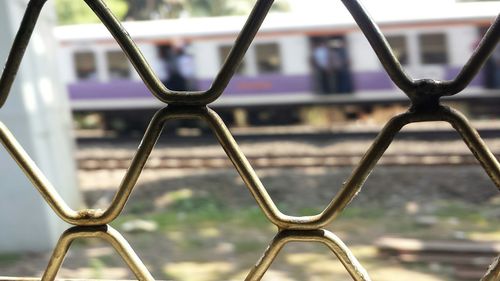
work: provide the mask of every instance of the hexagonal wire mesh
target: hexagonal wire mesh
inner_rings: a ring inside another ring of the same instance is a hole
[[[469,84],[496,46],[500,38],[500,15],[495,20],[466,64],[453,81],[444,81],[425,79],[415,80],[408,76],[395,56],[381,31],[357,0],[342,0],[365,35],[392,80],[411,99],[411,106],[407,112],[396,116],[387,123],[338,193],[321,213],[311,216],[296,217],[283,214],[277,207],[220,117],[208,105],[222,95],[272,5],[273,0],[258,0],[231,51],[209,90],[201,92],[187,92],[171,91],[161,83],[132,39],[102,0],[84,0],[105,25],[126,54],[153,95],[161,101],[168,105],[157,112],[150,123],[138,149],[109,207],[105,210],[96,209],[74,210],[64,202],[55,189],[19,144],[6,126],[0,123],[0,138],[2,143],[56,214],[66,222],[75,225],[62,234],[41,280],[54,280],[72,241],[78,238],[98,237],[107,241],[115,248],[139,280],[154,280],[150,273],[121,234],[107,225],[118,217],[128,199],[149,156],[166,122],[170,119],[197,118],[207,122],[265,215],[279,230],[262,257],[250,271],[245,280],[260,280],[285,244],[294,241],[321,242],[330,248],[344,266],[354,280],[371,280],[368,274],[343,242],[332,233],[322,228],[330,223],[337,217],[360,190],[368,176],[396,135],[405,125],[416,122],[443,121],[450,123],[463,139],[496,186],[500,188],[500,164],[465,117],[458,111],[441,105],[440,97],[458,94]],[[30,0],[0,79],[0,107],[5,103],[39,15],[46,0]],[[500,263],[492,264],[482,280],[500,280]]]

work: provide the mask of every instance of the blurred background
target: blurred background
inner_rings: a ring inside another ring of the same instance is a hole
[[[385,123],[396,114],[405,112],[410,102],[391,81],[370,46],[340,1],[312,0],[277,1],[222,97],[211,106],[224,120],[282,213],[293,215],[315,215],[324,209],[341,187]],[[72,208],[108,208],[153,114],[164,105],[151,95],[125,54],[84,1],[55,0],[44,9],[11,94],[0,116]],[[500,250],[500,193],[449,123],[418,123],[406,126],[386,152],[358,196],[328,228],[343,240],[376,281],[419,280],[426,281],[479,280]],[[190,281],[241,280],[261,256],[277,230],[264,216],[207,125],[199,120],[171,120],[165,128],[122,215],[111,224],[123,234],[156,279]],[[255,1],[243,0],[110,0],[104,2],[122,22],[162,82],[175,91],[208,90],[221,68]],[[500,1],[367,0],[362,2],[379,25],[405,70],[414,78],[454,79],[500,10]],[[0,163],[8,185],[0,194],[0,222],[4,227],[0,247],[0,276],[41,276],[58,237],[65,228],[4,151]],[[500,156],[500,50],[498,46],[480,73],[460,95],[444,99],[444,103],[460,110],[470,119],[495,155]],[[352,280],[335,256],[323,245],[296,243],[286,245],[263,280]],[[65,278],[92,278],[125,279],[135,277],[109,245],[99,240],[80,240],[74,243],[58,276]],[[6,31],[0,41],[0,60],[5,61],[27,0],[0,2]]]

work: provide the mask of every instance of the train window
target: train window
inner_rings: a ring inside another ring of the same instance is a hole
[[[437,33],[433,34],[421,34],[419,37],[419,41],[421,62],[424,64],[444,64],[448,63],[448,59],[446,39],[445,34],[441,33]]]
[[[97,79],[97,72],[95,54],[89,50],[84,52],[78,52],[74,53],[74,62],[76,73],[77,78],[80,80],[93,80]]]
[[[224,63],[230,52],[232,48],[231,44],[226,46],[221,46],[219,49],[219,55],[220,65],[222,66]],[[246,65],[244,58],[236,71],[237,74],[243,74],[245,73]]]
[[[279,47],[279,45],[275,43],[266,43],[264,44],[259,44],[255,46],[257,63],[257,68],[259,73],[273,73],[280,72],[281,68],[281,57]]]
[[[404,65],[408,64],[408,54],[407,41],[405,36],[401,35],[396,35],[394,36],[387,36],[387,40],[392,49],[395,56],[399,61],[402,65]]]
[[[131,72],[128,59],[124,53],[120,50],[118,51],[110,51],[106,53],[107,63],[109,76],[111,80],[127,79],[131,77]]]

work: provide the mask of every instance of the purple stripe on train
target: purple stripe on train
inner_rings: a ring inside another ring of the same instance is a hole
[[[83,81],[76,83],[70,84],[69,87],[70,99],[73,100],[116,99],[127,99],[154,97],[152,95],[145,85],[140,81],[116,80],[108,83],[104,83],[96,81]]]
[[[386,72],[374,71],[368,71],[364,72],[357,72],[353,73],[352,77],[355,91],[360,91],[381,90],[394,89],[395,87],[393,83]]]
[[[357,72],[353,74],[353,81],[356,91],[383,90],[392,89],[396,88],[389,76],[386,72],[369,71],[365,72]],[[449,66],[445,71],[444,78],[446,80],[453,80],[460,71],[462,67],[453,67]],[[475,86],[480,87],[484,85],[484,71],[480,71],[476,77],[472,80],[469,86]]]
[[[281,75],[262,75],[264,76],[251,77],[235,76],[230,82],[224,95],[274,94],[279,94],[284,93],[288,94],[308,92],[312,92],[313,86],[313,78],[309,75],[293,75],[289,76]],[[117,80],[109,83],[105,83],[94,81],[86,81],[70,84],[69,87],[70,99],[75,100],[123,99],[154,98],[146,86],[140,81]],[[387,73],[379,71],[355,72],[352,76],[353,84],[355,91],[386,90],[395,89],[394,85],[387,74]],[[449,80],[454,78],[459,72],[461,68],[453,67],[449,67],[446,71],[445,78]],[[212,79],[203,79],[198,81],[198,89],[208,89],[212,83]],[[470,85],[473,86],[479,86],[483,85],[484,73],[480,72],[475,78]]]
[[[226,88],[225,92],[229,94],[242,94],[240,95],[249,94],[270,93],[274,94],[285,93],[310,92],[312,87],[311,82],[311,77],[308,75],[291,75],[287,76],[283,75],[274,74],[272,75],[263,75],[254,77],[242,76],[237,76],[233,77]],[[198,85],[200,89],[208,89],[211,85],[213,80],[210,79],[199,80]]]
[[[470,86],[484,87],[485,83],[485,73],[483,68],[477,75],[476,75],[469,85]],[[451,80],[455,79],[455,78],[462,68],[460,67],[449,67],[447,70],[445,79],[447,80]]]
[[[264,75],[266,76],[250,77],[236,76],[230,82],[224,93],[231,95],[235,94],[239,95],[264,93],[270,93],[275,94],[284,93],[311,92],[311,78],[307,75],[294,75],[290,76],[280,75]],[[147,98],[152,96],[146,86],[140,81],[115,80],[109,83],[105,83],[94,81],[84,81],[77,83],[69,84],[70,99],[74,100],[99,99],[122,99]],[[199,89],[208,89],[212,83],[212,79],[205,79],[197,81]]]

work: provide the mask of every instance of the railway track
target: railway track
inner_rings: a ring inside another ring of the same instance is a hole
[[[350,139],[374,139],[380,132],[380,127],[361,130],[331,130],[327,129],[321,130],[284,129],[280,127],[269,127],[271,128],[239,129],[231,129],[233,136],[239,141],[285,141],[294,140],[301,141],[305,140],[326,141]],[[442,124],[437,131],[429,128],[419,129],[404,129],[398,133],[397,139],[404,140],[430,140],[434,141],[439,140],[444,141],[461,139],[456,131],[448,127],[442,128],[448,124]],[[177,143],[195,143],[211,141],[215,138],[209,129],[202,130],[194,128],[190,130],[195,133],[188,136],[181,134],[164,133],[160,139],[166,139],[170,142]],[[126,136],[110,136],[100,135],[96,136],[77,134],[77,143],[84,145],[95,143],[126,143],[138,141],[138,137]],[[500,138],[500,125],[495,124],[495,126],[481,127],[477,129],[483,139],[491,139]]]
[[[259,156],[248,156],[248,159],[254,168],[289,168],[312,167],[332,167],[353,166],[360,162],[362,154],[331,154],[319,155],[305,154],[289,156],[283,155]],[[383,156],[377,165],[391,166],[389,165],[406,166],[431,165],[475,165],[479,163],[472,154],[407,154],[388,154]],[[222,155],[218,156],[192,157],[188,156],[184,157],[164,155],[152,155],[145,166],[146,169],[161,169],[174,168],[178,169],[187,168],[208,168],[212,169],[223,168],[228,168],[233,165],[226,156]],[[112,158],[104,157],[79,157],[77,160],[79,169],[84,170],[100,170],[127,169],[130,165],[132,157],[116,157]]]
[[[307,131],[302,128],[286,127],[288,128],[249,128],[232,131],[248,159],[254,168],[334,167],[353,166],[358,164],[374,138],[380,132],[376,129],[354,130],[345,130],[341,132]],[[377,164],[388,166],[392,165],[405,166],[432,165],[474,165],[479,163],[464,144],[457,132],[440,124],[435,128],[425,124],[402,132]],[[232,166],[231,162],[214,141],[214,137],[210,135],[201,135],[193,137],[184,137],[165,135],[159,142],[159,148],[152,151],[145,169],[186,168],[228,168]],[[118,169],[128,169],[139,140],[103,138],[93,140],[79,140],[80,150],[77,157],[78,167],[83,170]],[[500,123],[488,122],[484,124],[478,123],[479,131],[495,154],[500,157],[500,130],[496,128]]]

